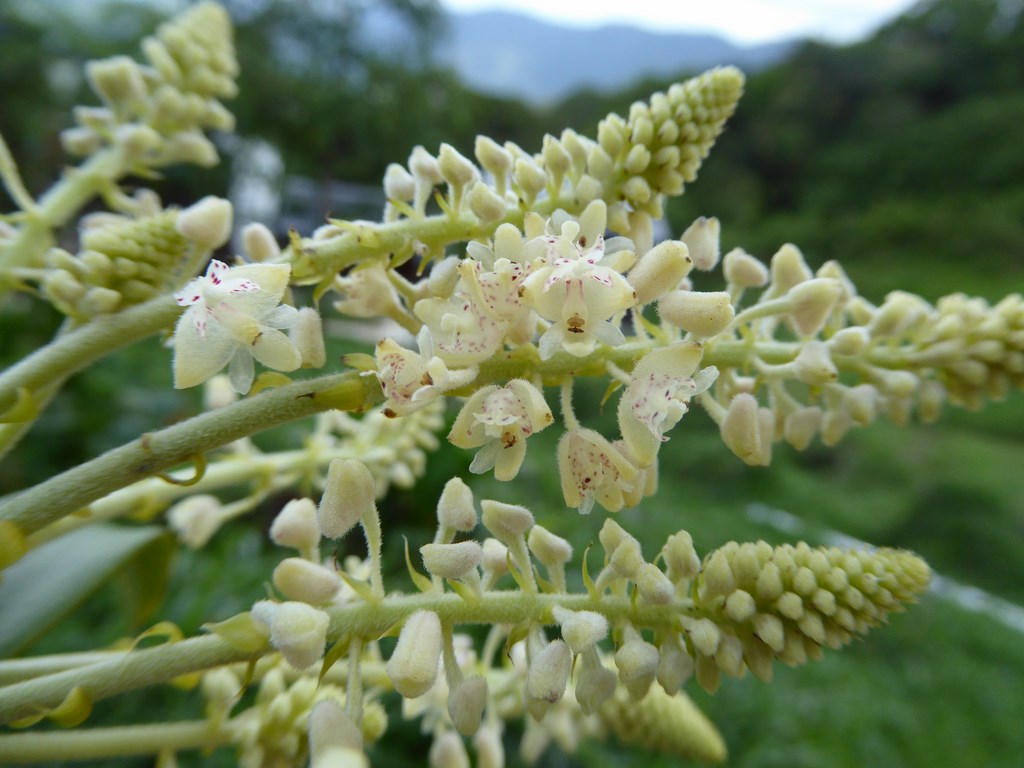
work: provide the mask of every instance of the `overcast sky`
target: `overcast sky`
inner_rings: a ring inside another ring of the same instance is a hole
[[[442,0],[443,5],[454,11],[493,9],[513,10],[552,21],[580,26],[594,26],[611,23],[624,23],[655,31],[714,32],[733,42],[746,44],[772,41],[799,36],[823,38],[836,42],[849,42],[863,37],[914,4],[912,0],[625,0],[475,0]]]

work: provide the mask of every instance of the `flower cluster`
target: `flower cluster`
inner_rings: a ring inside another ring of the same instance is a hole
[[[492,500],[476,502],[462,480],[450,480],[437,506],[437,536],[419,549],[429,579],[408,564],[420,596],[373,592],[375,543],[366,527],[372,560],[340,572],[336,563],[319,564],[312,541],[343,536],[357,518],[368,523],[357,463],[336,467],[339,480],[328,484],[318,509],[307,499],[284,508],[270,532],[276,542],[305,551],[314,559],[288,557],[274,572],[273,584],[286,601],[256,603],[251,614],[292,668],[316,670],[334,627],[349,655],[346,698],[355,695],[352,668],[378,680],[381,673],[405,701],[403,716],[419,718],[434,738],[433,752],[465,755],[464,736],[480,754],[501,754],[500,723],[518,717],[528,717],[520,752],[531,761],[553,740],[571,752],[582,736],[610,729],[627,742],[643,743],[690,757],[718,760],[725,756],[722,738],[680,689],[692,675],[705,690],[715,692],[721,674],[738,677],[749,671],[763,681],[771,678],[773,660],[800,665],[884,622],[889,613],[901,610],[928,586],[930,571],[921,559],[907,552],[730,542],[700,558],[685,530],[669,537],[654,560],[645,558],[639,540],[608,519],[599,533],[604,565],[592,580],[584,569],[585,592],[575,593],[567,588],[566,567],[574,555],[570,543],[538,524],[527,508]],[[371,612],[379,608],[397,617],[398,639],[382,668]],[[503,616],[480,652],[454,627],[495,611]],[[250,714],[246,733],[266,734],[269,713]],[[381,720],[347,706],[345,715],[355,723]],[[302,719],[313,698],[299,706],[292,695],[291,717]],[[482,541],[471,538],[480,520],[490,535]],[[494,651],[504,639],[508,657]],[[518,591],[501,586],[512,578]]]
[[[87,70],[89,84],[103,102],[103,107],[76,107],[75,116],[78,126],[61,133],[65,149],[76,156],[88,156],[107,144],[119,148],[136,168],[155,168],[177,163],[191,163],[203,166],[215,165],[219,158],[215,147],[203,133],[204,129],[232,131],[235,118],[218,100],[236,96],[238,67],[233,47],[230,19],[223,7],[211,2],[201,2],[176,19],[161,26],[155,37],[146,38],[142,47],[147,63],[144,67],[125,55],[89,63]]]

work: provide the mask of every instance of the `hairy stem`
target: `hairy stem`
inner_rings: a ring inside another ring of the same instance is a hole
[[[74,761],[143,755],[154,755],[164,750],[211,749],[228,744],[226,732],[212,729],[208,720],[190,721],[64,731],[31,732],[0,735],[0,763],[27,763],[57,761]]]
[[[153,476],[228,443],[272,427],[330,409],[357,410],[364,408],[379,396],[379,388],[364,377],[348,372],[298,382],[263,392],[212,412],[205,413],[159,431],[150,433],[26,490],[0,500],[0,519],[10,520],[29,533],[82,508],[94,501],[136,481]]]

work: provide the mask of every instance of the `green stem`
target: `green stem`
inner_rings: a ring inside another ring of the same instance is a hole
[[[0,378],[0,412],[13,402],[18,389],[26,388],[34,392],[85,368],[107,354],[151,335],[173,324],[181,310],[172,296],[166,295],[111,315],[98,316],[86,325],[62,335],[1,373]]]
[[[176,751],[180,750],[213,749],[230,743],[226,732],[213,730],[208,721],[201,720],[64,731],[31,732],[0,735],[0,763],[28,763],[58,761],[62,762],[157,754],[164,750]]]
[[[21,526],[25,533],[30,533],[136,481],[155,475],[240,438],[329,409],[356,410],[364,408],[380,395],[378,388],[356,373],[348,372],[298,382],[270,390],[156,432],[150,433],[28,489],[0,500],[0,519],[9,520]]]
[[[39,266],[42,254],[52,241],[52,230],[65,224],[106,185],[123,175],[125,171],[125,158],[121,149],[115,145],[96,153],[81,167],[69,170],[62,179],[51,187],[26,217],[17,237],[7,248],[0,252],[0,269]]]
[[[40,677],[0,688],[0,723],[6,723],[56,708],[73,689],[81,687],[92,703],[128,691],[168,681],[179,676],[261,656],[265,651],[242,651],[216,636],[204,636],[131,652],[109,660]]]

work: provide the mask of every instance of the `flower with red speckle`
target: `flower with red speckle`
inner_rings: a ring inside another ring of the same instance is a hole
[[[448,436],[449,441],[461,448],[480,448],[470,466],[470,471],[480,474],[494,468],[497,480],[513,480],[517,475],[525,456],[526,438],[552,424],[553,416],[540,391],[526,380],[516,379],[503,386],[489,385],[477,390],[464,404]]]
[[[623,508],[625,501],[624,495],[633,489],[633,483],[639,471],[623,454],[605,438],[594,430],[583,428],[568,429],[561,439],[558,448],[558,464],[564,498],[568,506],[577,508],[581,514],[588,514],[596,501],[609,511],[616,512]]]

